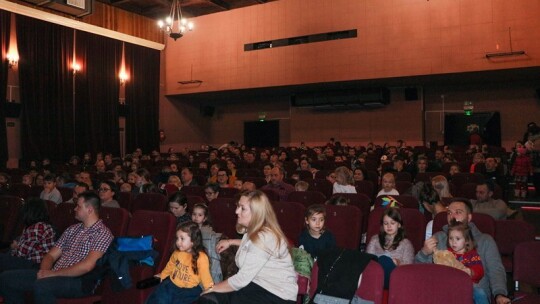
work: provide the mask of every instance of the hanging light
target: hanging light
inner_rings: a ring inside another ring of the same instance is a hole
[[[194,27],[194,24],[183,17],[181,9],[180,0],[173,0],[169,16],[163,20],[160,20],[157,22],[160,29],[164,30],[168,33],[169,37],[173,38],[175,41],[183,36],[186,31],[192,31]]]

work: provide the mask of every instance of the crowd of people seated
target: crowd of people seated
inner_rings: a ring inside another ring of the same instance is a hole
[[[474,263],[462,263],[464,268],[456,267],[468,273],[475,284],[475,302],[487,304],[492,297],[498,303],[509,303],[505,272],[493,238],[481,232],[471,221],[473,212],[487,214],[498,220],[515,216],[515,211],[508,208],[507,199],[515,194],[509,183],[514,174],[520,198],[524,182],[521,157],[529,157],[527,176],[535,174],[538,165],[535,161],[538,152],[528,143],[525,151],[519,146],[509,154],[501,147],[478,146],[460,147],[410,147],[400,139],[393,145],[346,146],[332,139],[324,146],[311,148],[302,143],[298,147],[276,148],[249,148],[232,142],[216,148],[204,145],[198,150],[162,153],[155,151],[145,154],[139,149],[122,158],[106,153],[97,153],[94,159],[89,152],[81,158],[74,156],[66,163],[52,162],[48,159],[28,162],[28,166],[0,173],[0,195],[16,195],[24,198],[35,197],[54,204],[65,202],[74,204],[76,218],[82,223],[68,228],[52,248],[41,253],[41,258],[29,258],[20,269],[0,268],[0,294],[9,303],[17,303],[26,291],[33,291],[36,298],[46,300],[64,297],[77,297],[89,294],[87,290],[81,290],[73,279],[91,270],[110,244],[113,237],[99,219],[100,207],[121,208],[120,195],[123,191],[133,197],[145,193],[159,193],[167,196],[168,209],[177,219],[178,227],[175,247],[178,253],[171,256],[171,263],[161,275],[162,284],[151,299],[166,298],[177,292],[175,286],[189,291],[188,301],[195,299],[194,294],[204,293],[204,303],[248,302],[250,293],[258,294],[265,300],[285,303],[295,300],[296,281],[291,280],[292,259],[282,247],[287,238],[277,223],[269,201],[287,201],[292,192],[319,191],[327,200],[327,204],[344,205],[351,203],[345,194],[363,194],[374,204],[376,198],[388,201],[387,210],[380,219],[380,234],[363,241],[368,253],[375,254],[386,272],[385,286],[388,288],[390,272],[401,264],[437,262],[438,251],[449,250],[458,261],[465,255],[481,262],[482,275]],[[244,238],[218,242],[216,251],[223,251],[233,244],[242,248],[240,260],[248,259],[247,266],[239,270],[238,275],[220,283],[209,279],[207,255],[200,250],[203,226],[211,227],[207,207],[230,189],[239,194],[237,231],[245,233]],[[397,200],[391,201],[402,194],[417,198],[416,209],[432,221],[438,213],[447,212],[450,226],[436,233],[431,232],[432,222],[427,226],[424,247],[415,255],[410,241],[405,237],[399,207],[405,207]],[[325,205],[311,204],[304,217],[305,228],[297,243],[316,258],[321,250],[337,247],[335,238],[325,227]],[[269,271],[257,272],[258,260],[268,259],[283,271],[279,277]],[[27,229],[41,222],[44,227],[50,224],[47,216],[26,222]],[[204,201],[188,211],[190,205],[188,191]],[[474,189],[473,201],[461,197],[472,182]],[[20,242],[14,242],[6,261],[22,256],[14,255]],[[452,235],[456,220],[466,227],[457,227],[462,238]],[[454,246],[454,239],[466,239],[470,235],[474,236],[467,243]],[[173,263],[185,265],[182,271],[176,272]],[[178,280],[176,276],[193,276],[193,280]],[[12,276],[24,278],[27,283],[19,284]],[[89,235],[83,241],[76,237],[80,233]],[[79,253],[73,246],[86,248]],[[268,282],[264,275],[272,277],[274,281]],[[192,227],[187,224],[193,221],[199,224]],[[57,288],[55,284],[63,284],[67,288]],[[259,216],[269,218],[264,222]]]

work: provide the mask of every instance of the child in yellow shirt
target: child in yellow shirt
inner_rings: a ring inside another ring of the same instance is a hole
[[[175,243],[176,249],[172,254],[165,268],[160,275],[161,283],[145,302],[148,304],[164,304],[169,303],[182,304],[184,303],[189,304],[196,300],[203,291],[212,288],[213,284],[212,278],[210,273],[209,260],[202,242],[202,235],[198,224],[190,221],[179,225],[176,232],[176,239]]]

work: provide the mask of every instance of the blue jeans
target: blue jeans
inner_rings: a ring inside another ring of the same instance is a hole
[[[77,298],[91,295],[82,291],[81,279],[74,277],[51,277],[37,280],[37,270],[15,270],[3,272],[0,276],[0,295],[3,296],[6,304],[21,304],[25,303],[25,292],[33,292],[35,304],[51,304],[56,303],[56,298]]]
[[[475,286],[473,286],[473,299],[475,304],[490,304],[490,299],[482,288]]]
[[[191,304],[199,297],[202,292],[202,288],[198,286],[191,288],[183,288],[176,286],[168,277],[162,281],[145,302],[145,303],[150,304]]]
[[[6,253],[0,253],[0,273],[6,271],[10,270],[23,269],[30,269],[34,268],[35,269],[39,268],[39,265],[34,263],[31,261],[22,257],[19,257],[13,256],[8,252],[4,252]]]

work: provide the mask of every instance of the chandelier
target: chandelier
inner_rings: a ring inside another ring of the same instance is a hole
[[[169,16],[163,20],[159,20],[158,23],[159,28],[166,31],[170,37],[174,39],[175,41],[183,36],[186,31],[192,31],[194,27],[194,24],[183,17],[180,4],[180,0],[173,0],[172,3]]]

